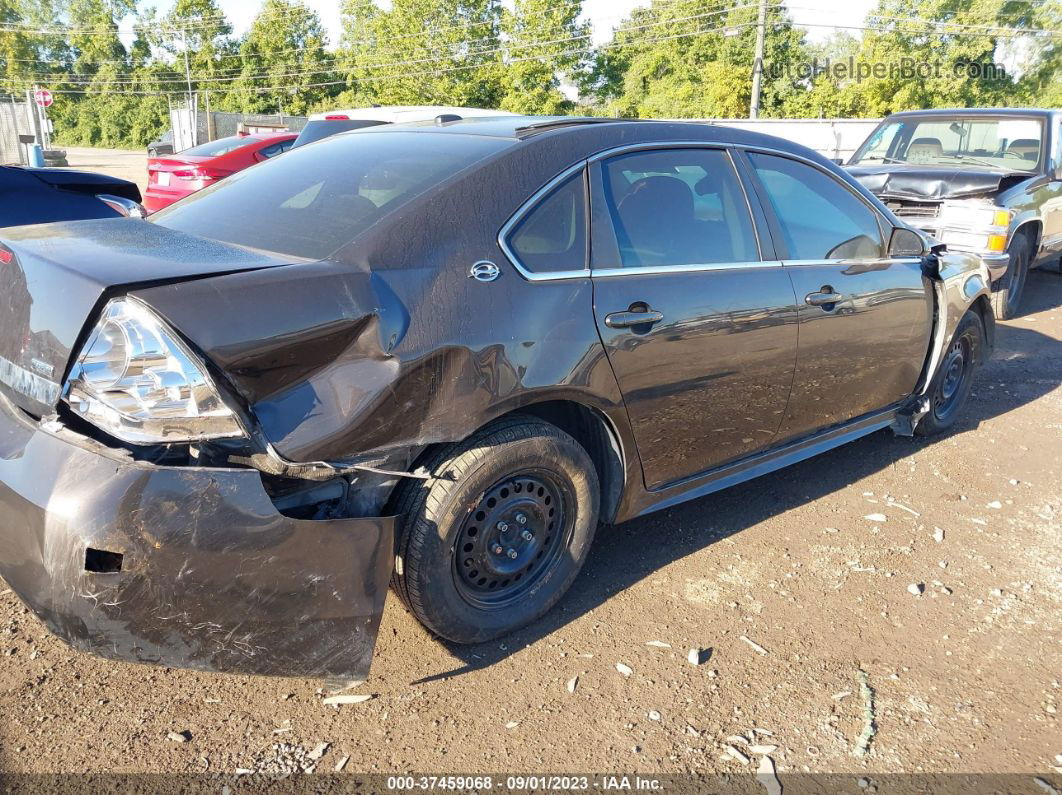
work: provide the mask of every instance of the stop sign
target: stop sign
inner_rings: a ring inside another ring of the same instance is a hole
[[[46,89],[39,89],[34,92],[35,101],[40,107],[47,108],[53,104],[53,97],[51,92]]]

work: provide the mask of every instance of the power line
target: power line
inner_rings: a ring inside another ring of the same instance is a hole
[[[589,39],[592,34],[581,34],[547,41],[513,42],[498,46],[490,46],[457,54],[391,61],[382,63],[362,64],[348,62],[342,65],[348,69],[380,69],[441,62],[463,58],[483,56]],[[96,87],[106,85],[132,85],[142,83],[145,79],[160,82],[177,82],[181,77],[163,78],[158,76],[100,81],[95,81],[91,75],[74,76],[59,74],[53,76],[53,81]],[[228,77],[211,77],[197,79],[197,83],[231,82],[235,80],[274,79],[315,75],[325,71],[340,71],[323,67],[280,74],[265,73],[253,74],[238,73]],[[629,31],[647,29],[680,22],[686,22],[713,17],[739,10],[756,7],[756,1],[745,4],[689,16],[664,19],[625,28]],[[47,83],[43,74],[35,74],[31,77]],[[780,7],[781,3],[776,1],[769,7]],[[347,54],[336,59],[349,59]],[[72,82],[71,77],[80,78]]]
[[[457,66],[449,68],[391,75],[372,76],[345,80],[305,84],[300,86],[232,87],[226,90],[237,93],[267,93],[275,91],[285,91],[295,88],[305,89],[362,83],[387,82],[425,76],[436,76],[450,73],[497,66],[495,62]],[[750,28],[755,22],[723,26],[665,36],[651,37],[641,40],[638,44],[649,44],[724,31]],[[582,50],[568,50],[557,53],[525,56],[508,60],[508,64],[537,60],[554,59],[579,54]],[[122,91],[127,94],[156,96],[184,93],[180,91]],[[602,44],[599,49],[608,49],[631,46],[627,43]],[[87,92],[79,90],[53,90],[52,93],[67,94],[82,94]]]

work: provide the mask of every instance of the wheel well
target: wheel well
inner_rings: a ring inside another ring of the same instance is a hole
[[[1015,230],[1014,236],[1021,234],[1025,235],[1030,244],[1030,259],[1035,258],[1036,252],[1039,246],[1040,238],[1042,231],[1042,222],[1038,220],[1032,220],[1024,223]]]
[[[519,413],[535,416],[562,429],[582,445],[593,461],[599,479],[601,495],[601,522],[610,523],[614,520],[624,488],[625,470],[622,449],[617,436],[606,418],[598,412],[582,404],[571,401],[560,400],[534,404],[520,409]]]
[[[592,460],[599,479],[601,498],[600,521],[607,524],[613,522],[624,490],[625,478],[625,469],[621,446],[618,437],[603,414],[575,401],[557,400],[529,405],[495,418],[494,422],[516,414],[533,416],[554,425],[567,433],[583,446]],[[410,469],[414,471],[446,443],[429,445],[419,453]],[[393,503],[395,497],[393,493],[388,503]]]
[[[995,316],[989,298],[985,295],[981,295],[974,302],[971,307],[980,317],[985,336],[986,344],[982,359],[986,361],[994,347],[995,341]]]

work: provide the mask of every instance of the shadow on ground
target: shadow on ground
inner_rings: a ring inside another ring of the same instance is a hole
[[[493,664],[548,635],[669,564],[776,515],[831,494],[948,437],[900,438],[885,430],[783,470],[718,493],[613,527],[600,527],[585,568],[560,604],[539,621],[503,640],[465,647],[439,640],[464,665],[420,680],[418,684],[458,676]],[[1049,393],[1062,383],[1062,342],[1025,326],[1030,321],[1021,319],[998,326],[994,357],[980,371],[964,416],[948,435],[974,432],[983,421],[1002,416]],[[1054,270],[1038,269],[1030,274],[1023,306],[1023,318],[1062,306],[1062,275]]]

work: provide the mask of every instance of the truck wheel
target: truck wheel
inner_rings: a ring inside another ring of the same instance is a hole
[[[479,643],[511,632],[541,617],[562,597],[582,567],[595,532],[599,506],[599,483],[594,465],[583,447],[560,428],[534,418],[517,415],[492,424],[462,443],[447,446],[425,464],[431,480],[407,482],[396,503],[405,518],[397,543],[393,588],[421,623],[439,636],[458,643]]]
[[[966,312],[959,324],[951,343],[946,351],[929,393],[930,409],[917,425],[915,431],[923,437],[943,432],[955,423],[969,397],[975,372],[983,355],[985,334],[981,318],[972,310]]]
[[[1018,233],[1014,238],[1008,248],[1010,263],[1006,273],[992,288],[992,304],[996,320],[1007,320],[1016,317],[1019,311],[1021,299],[1028,273],[1030,260],[1030,245],[1024,233]]]

